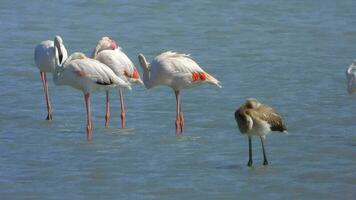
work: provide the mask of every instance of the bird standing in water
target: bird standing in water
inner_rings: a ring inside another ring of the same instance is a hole
[[[96,60],[88,58],[82,53],[78,52],[72,54],[65,60],[61,59],[63,58],[62,52],[60,46],[63,42],[61,36],[56,36],[54,41],[54,45],[55,65],[56,65],[55,70],[53,74],[53,78],[56,85],[67,85],[79,90],[81,90],[84,94],[87,112],[87,137],[89,141],[91,141],[92,135],[92,120],[91,115],[90,96],[91,92],[99,90],[104,90],[106,91],[112,88],[121,87],[131,88],[129,83],[116,76],[114,72],[110,68],[104,64]]]
[[[48,116],[47,114],[46,120],[52,120],[52,109],[48,92],[48,83],[46,75],[47,72],[53,72],[55,68],[54,44],[54,42],[50,40],[45,40],[47,41],[43,41],[35,47],[34,57],[35,63],[38,69],[40,70],[40,74],[43,86],[46,102]],[[66,60],[67,58],[67,52],[65,46],[61,43],[59,47],[61,50],[63,58],[61,59]]]
[[[115,74],[124,80],[131,83],[135,83],[143,85],[143,83],[141,79],[138,71],[132,62],[112,38],[106,37],[102,37],[99,41],[94,49],[92,54],[92,58],[97,60],[106,65],[113,70]],[[122,88],[119,88],[120,103],[121,111],[121,122],[122,128],[125,128],[125,108],[123,92]],[[105,127],[109,126],[110,115],[109,92],[110,91],[106,91],[106,106],[105,123]]]
[[[252,166],[253,161],[252,160],[252,136],[259,136],[262,144],[263,155],[264,159],[263,165],[268,165],[267,157],[266,156],[265,147],[264,143],[266,135],[272,131],[287,132],[287,128],[283,121],[281,116],[272,108],[264,104],[260,103],[257,99],[253,98],[249,98],[235,113],[235,119],[239,128],[240,132],[248,136],[249,146],[249,157],[248,166]]]
[[[354,60],[352,64],[349,67],[346,72],[347,82],[347,90],[349,94],[351,94],[355,92],[356,90],[356,60]]]
[[[147,62],[143,54],[139,54],[138,58],[142,68],[143,68],[143,80],[146,88],[149,89],[155,86],[160,85],[165,85],[173,89],[176,97],[176,134],[179,135],[183,133],[184,124],[184,120],[181,103],[180,96],[180,92],[182,89],[189,88],[203,84],[208,83],[217,87],[221,88],[220,82],[212,76],[206,72],[188,55],[174,52],[170,51],[167,51],[155,57],[151,63]]]

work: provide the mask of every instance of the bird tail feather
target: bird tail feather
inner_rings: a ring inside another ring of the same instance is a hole
[[[219,88],[222,88],[220,81],[219,81],[209,74],[207,74],[207,82]]]

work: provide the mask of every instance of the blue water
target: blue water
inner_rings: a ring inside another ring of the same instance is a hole
[[[356,95],[351,96],[346,93],[345,70],[356,57],[356,2],[352,0],[334,1],[249,1],[142,1],[98,1],[19,1],[1,0],[0,6],[0,199],[225,199],[356,199]],[[93,128],[93,140],[90,145],[86,139],[86,112],[82,93],[69,87],[55,87],[50,76],[50,95],[54,112],[54,120],[50,122],[44,120],[46,116],[45,104],[39,72],[34,65],[33,56],[34,47],[42,40],[53,39],[56,34],[61,35],[69,52],[82,51],[89,54],[100,37],[106,35],[113,36],[131,59],[138,65],[137,54],[143,52],[149,60],[164,50],[173,50],[191,54],[198,63],[222,82],[223,88],[218,90],[206,85],[182,92],[183,108],[185,112],[186,130],[184,137],[175,137],[175,97],[170,88],[158,87],[148,91],[141,87],[136,87],[130,92],[125,92],[127,111],[127,130],[120,129],[119,104],[117,92],[112,93],[112,119],[110,128],[104,129],[104,93],[92,94]],[[248,97],[254,97],[278,110],[284,117],[289,129],[289,135],[272,134],[267,137],[266,149],[270,164],[267,168],[262,166],[262,153],[258,137],[254,141],[254,167],[247,168],[248,152],[247,138],[239,133],[233,116],[234,112]]]

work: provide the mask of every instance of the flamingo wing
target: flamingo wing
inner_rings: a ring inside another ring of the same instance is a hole
[[[161,54],[154,59],[151,66],[158,65],[162,67],[167,74],[170,74],[174,80],[178,85],[182,85],[184,87],[190,87],[204,83],[209,83],[221,88],[220,82],[212,76],[206,72],[187,54],[182,54],[174,52],[169,51]],[[153,66],[151,74],[155,73]]]
[[[66,80],[63,81],[71,83],[69,84],[78,89],[82,89],[86,91],[90,91],[94,87],[100,89],[100,86],[121,87],[126,87],[130,89],[130,85],[125,81],[119,77],[115,75],[115,73],[107,66],[97,61],[92,59],[87,58],[85,59],[76,59],[72,61],[67,64],[64,76]],[[105,87],[101,89],[106,89]]]

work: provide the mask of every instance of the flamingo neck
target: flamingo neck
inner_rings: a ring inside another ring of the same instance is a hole
[[[150,75],[151,75],[150,72],[150,63],[147,62],[145,56],[143,54],[139,54],[138,58],[140,63],[141,68],[142,66],[143,72],[143,81],[146,88],[149,89],[153,86],[151,81],[150,78],[151,78]]]
[[[143,73],[143,81],[146,88],[149,89],[152,87],[152,84],[150,80],[150,72],[148,68],[142,67],[144,72]]]

